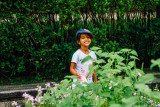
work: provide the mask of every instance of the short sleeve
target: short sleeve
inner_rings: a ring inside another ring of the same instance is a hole
[[[96,55],[92,50],[92,57],[93,59],[97,59]]]
[[[78,56],[77,52],[75,52],[72,57],[71,63],[72,62],[73,62],[77,63],[78,61]]]

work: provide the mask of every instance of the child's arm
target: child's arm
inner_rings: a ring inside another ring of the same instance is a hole
[[[81,77],[81,74],[76,72],[75,70],[76,64],[77,63],[71,62],[70,69],[71,74],[76,75],[76,76]]]
[[[93,78],[95,83],[97,83],[97,77],[95,76],[96,74],[96,69],[94,69],[94,71]],[[95,62],[93,64],[95,67]]]

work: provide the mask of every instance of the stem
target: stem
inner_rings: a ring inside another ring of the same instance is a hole
[[[100,95],[99,98],[99,103],[98,107],[100,107]]]
[[[142,72],[143,70],[144,62],[143,61],[141,68]]]
[[[128,64],[128,54],[127,52],[126,64],[127,66]]]

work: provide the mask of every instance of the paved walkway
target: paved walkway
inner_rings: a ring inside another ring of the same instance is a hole
[[[0,101],[4,100],[5,99],[17,98],[21,98],[23,94],[24,93],[26,92],[27,93],[34,96],[37,94],[37,90],[36,89],[38,85],[41,86],[43,91],[46,91],[45,84],[47,83],[51,83],[49,82],[45,82],[43,83],[34,83],[30,84],[16,85],[8,85],[0,86]],[[53,86],[53,84],[50,85]]]
[[[24,102],[24,98],[22,97],[23,93],[27,92],[25,93],[29,94],[33,96],[36,96],[37,94],[37,89],[36,91],[37,86],[41,86],[42,88],[43,93],[47,92],[46,91],[46,89],[45,84],[48,83],[52,83],[50,82],[45,82],[43,83],[33,83],[29,84],[17,85],[8,85],[0,86],[0,107],[11,107],[12,102],[14,101],[18,102],[18,105],[22,106],[20,107],[25,107]],[[53,87],[53,84],[51,84],[51,87]]]

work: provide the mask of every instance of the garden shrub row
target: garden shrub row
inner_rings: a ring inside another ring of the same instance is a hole
[[[94,37],[91,45],[101,47],[105,51],[111,52],[112,51],[117,51],[123,48],[128,48],[135,49],[138,53],[141,62],[145,62],[143,66],[148,67],[150,64],[150,60],[158,58],[160,54],[159,47],[160,49],[160,43],[159,41],[160,37],[160,33],[159,26],[160,28],[159,9],[160,5],[159,1],[152,0],[148,1],[148,0],[143,1],[139,0],[132,0],[118,1],[112,0],[108,1],[104,0],[99,1],[95,0],[86,0],[88,1],[80,0],[53,0],[41,1],[43,0],[35,1],[18,0],[14,1],[6,1],[0,2],[1,9],[0,28],[0,46],[1,50],[0,55],[0,65],[1,79],[10,78],[14,76],[18,77],[24,75],[34,75],[34,74],[46,77],[54,78],[54,80],[58,80],[68,73],[69,73],[69,67],[71,58],[74,51],[78,48],[75,42],[75,35],[76,31],[80,28],[84,28],[88,29],[93,33]],[[138,13],[142,15],[142,17],[134,17],[130,18],[131,13]],[[154,14],[155,17],[149,17]],[[115,18],[115,13],[117,14]]]

